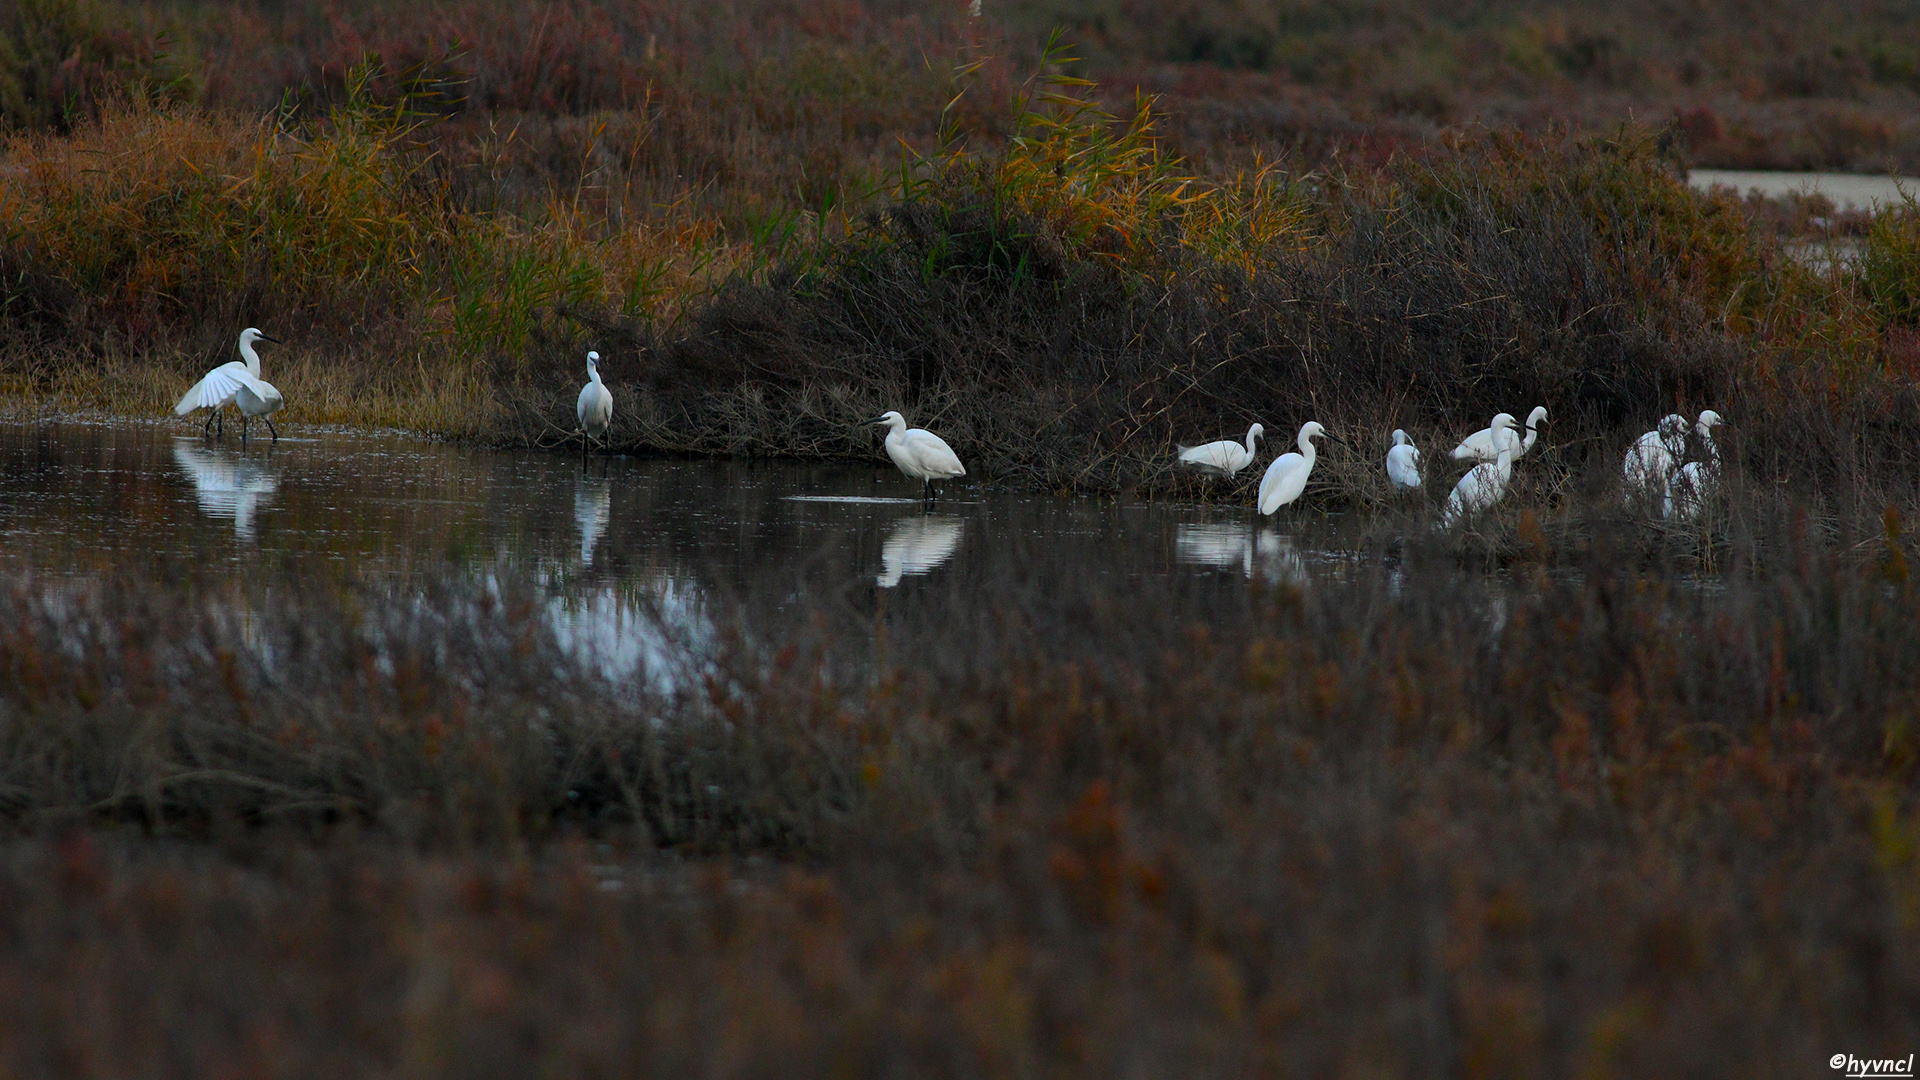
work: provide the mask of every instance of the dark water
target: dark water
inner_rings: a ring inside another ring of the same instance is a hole
[[[269,441],[213,443],[176,424],[58,422],[0,425],[0,545],[7,570],[31,568],[42,581],[81,583],[127,576],[223,593],[232,585],[287,576],[386,581],[397,591],[447,576],[513,573],[542,583],[559,633],[622,664],[643,660],[651,632],[643,609],[697,628],[713,599],[775,607],[803,600],[858,613],[923,590],[939,593],[945,606],[991,606],[1008,587],[1045,594],[1049,581],[1096,576],[1123,602],[1131,583],[1173,577],[1197,579],[1201,587],[1243,588],[1250,579],[1308,587],[1351,566],[1352,556],[1307,536],[1330,533],[1325,521],[1257,519],[1250,507],[1049,497],[955,487],[928,511],[915,485],[884,464],[812,465],[618,458],[582,470],[576,457],[437,444],[398,434],[305,430]]]

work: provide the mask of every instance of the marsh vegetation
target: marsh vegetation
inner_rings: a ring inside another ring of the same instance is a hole
[[[985,5],[589,2],[299,6],[31,0],[0,17],[0,451],[0,1071],[25,1075],[1110,1075],[1808,1076],[1835,1051],[1906,1054],[1920,1036],[1920,597],[1909,573],[1920,441],[1920,214],[1690,190],[1687,164],[1911,168],[1912,25],[1890,5],[1758,7],[1737,27],[1656,8],[1320,4],[1274,20],[1236,5]],[[121,423],[41,423],[70,413],[158,414],[250,325],[287,341],[262,359],[288,401],[279,448],[234,449]],[[1621,502],[1621,453],[1663,414],[1719,410],[1723,497],[1685,527]],[[1230,481],[1175,468],[1176,446],[1316,420],[1332,433],[1303,499],[1270,524],[1246,509],[1265,457]],[[1552,415],[1502,503],[1467,529],[1432,529],[1459,436],[1538,405]],[[968,470],[923,514],[862,421],[894,408],[949,440]],[[605,478],[563,453],[588,348],[616,399]],[[1394,497],[1380,464],[1396,428],[1426,455],[1423,492]],[[1792,251],[1811,236],[1845,238],[1859,258],[1810,264]],[[389,426],[460,441],[433,449],[331,426]]]

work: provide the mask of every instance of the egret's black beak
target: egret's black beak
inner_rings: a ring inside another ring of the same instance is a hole
[[[277,344],[282,343],[280,339],[276,339],[264,334],[261,334],[259,339],[264,341]]]
[[[871,419],[866,423],[873,424],[880,424],[889,422],[887,417],[883,416]]]

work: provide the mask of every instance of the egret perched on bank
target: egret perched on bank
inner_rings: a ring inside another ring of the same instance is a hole
[[[175,407],[176,414],[183,416],[201,407],[212,410],[202,434],[223,434],[222,412],[227,405],[234,404],[242,414],[244,442],[248,417],[259,416],[265,418],[276,442],[277,431],[270,418],[271,413],[283,407],[285,401],[277,388],[261,379],[259,358],[253,346],[256,341],[279,342],[250,326],[241,332],[237,345],[244,361],[231,361],[210,371],[179,400]]]
[[[1395,429],[1392,434],[1393,445],[1386,457],[1386,470],[1392,486],[1396,492],[1416,490],[1421,487],[1420,464],[1420,454],[1403,430]]]
[[[934,482],[964,476],[966,471],[954,452],[944,440],[925,429],[909,428],[902,414],[896,411],[888,411],[870,423],[889,425],[889,430],[884,443],[886,453],[904,475],[922,481],[925,498],[930,504],[937,496]]]
[[[1451,453],[1452,459],[1491,463],[1497,460],[1498,448],[1493,441],[1492,428],[1487,428],[1476,432],[1463,440]],[[1524,441],[1518,446],[1513,456],[1515,461],[1525,456],[1537,440],[1539,423],[1547,418],[1548,412],[1544,406],[1534,407],[1527,420]]]
[[[1655,430],[1641,435],[1629,449],[1625,457],[1623,471],[1627,496],[1630,501],[1659,499],[1664,504],[1675,465],[1683,453],[1687,422],[1683,415],[1671,414],[1660,419]]]
[[[613,399],[609,389],[603,383],[598,369],[599,355],[596,351],[588,351],[587,358],[589,381],[582,389],[577,400],[576,413],[582,435],[582,453],[583,463],[587,460],[590,444],[593,439],[599,438],[605,451],[605,437],[613,411]]]
[[[1511,476],[1512,462],[1519,451],[1520,440],[1514,431],[1515,421],[1511,414],[1501,413],[1494,417],[1487,431],[1492,433],[1494,444],[1500,447],[1494,462],[1478,464],[1459,480],[1449,497],[1441,516],[1442,526],[1451,526],[1464,518],[1474,516],[1494,506],[1503,498]]]
[[[1180,446],[1178,461],[1202,471],[1229,479],[1253,462],[1255,454],[1255,439],[1263,436],[1264,430],[1262,424],[1254,423],[1249,428],[1243,445],[1233,440],[1223,440],[1192,447]]]
[[[1699,415],[1694,431],[1701,441],[1703,458],[1683,465],[1672,474],[1663,504],[1663,517],[1685,521],[1693,520],[1701,515],[1719,491],[1720,458],[1712,434],[1712,428],[1724,422],[1714,410],[1705,410]]]
[[[1300,452],[1281,455],[1270,464],[1263,477],[1258,494],[1258,511],[1264,515],[1271,515],[1281,507],[1295,501],[1302,493],[1316,461],[1317,452],[1310,439],[1326,435],[1325,430],[1319,422],[1309,421],[1300,429],[1296,442]]]

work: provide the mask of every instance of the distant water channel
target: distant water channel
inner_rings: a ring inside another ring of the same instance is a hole
[[[1769,198],[1818,194],[1830,200],[1838,212],[1875,211],[1902,204],[1908,196],[1920,196],[1920,177],[1806,172],[1694,169],[1689,174],[1689,184],[1697,189],[1731,188],[1743,197],[1756,193]],[[1861,257],[1864,248],[1859,237],[1830,235],[1792,240],[1783,245],[1788,256],[1822,271],[1850,266]],[[1812,223],[1817,227],[1831,227],[1817,218]]]
[[[697,636],[707,605],[716,599],[776,606],[807,600],[860,610],[938,589],[946,611],[957,601],[989,608],[1010,580],[1043,590],[1049,576],[1096,574],[1112,579],[1116,596],[1142,577],[1196,578],[1202,587],[1243,588],[1250,579],[1304,586],[1351,566],[1352,556],[1303,540],[1305,525],[1259,518],[1241,498],[1210,505],[1052,497],[956,488],[926,510],[915,486],[883,463],[816,465],[617,457],[582,470],[576,457],[432,443],[404,435],[291,428],[278,442],[213,443],[183,425],[130,422],[0,423],[0,562],[56,586],[109,582],[128,573],[221,595],[245,593],[237,585],[268,576],[385,581],[400,591],[455,577],[513,573],[542,583],[560,637],[620,667],[646,666],[662,617]]]
[[[1920,196],[1920,177],[1834,173],[1745,170],[1694,169],[1689,172],[1689,185],[1702,190],[1720,187],[1733,188],[1742,198],[1755,191],[1770,198],[1800,195],[1820,194],[1832,202],[1841,211],[1860,210],[1899,204],[1909,194]]]

